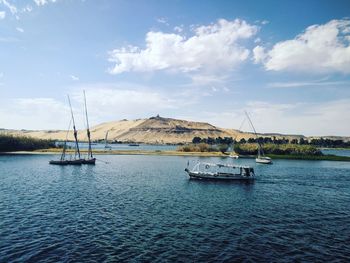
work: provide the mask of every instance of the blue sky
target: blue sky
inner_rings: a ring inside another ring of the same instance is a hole
[[[250,113],[258,131],[313,135],[350,135],[350,34],[349,1],[106,1],[41,0],[27,1],[0,0],[0,127],[20,129],[65,129],[69,121],[66,94],[70,94],[80,128],[84,127],[83,123],[82,90],[87,92],[89,111],[92,124],[123,119],[146,118],[158,114],[162,116],[207,122],[224,128],[239,128],[246,110]],[[246,125],[242,130],[251,130]]]

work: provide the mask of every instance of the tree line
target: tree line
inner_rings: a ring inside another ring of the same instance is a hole
[[[0,134],[0,152],[19,151],[31,151],[40,149],[55,148],[56,146],[54,141],[50,140],[37,139],[29,137],[17,136],[10,135],[4,134]]]
[[[271,137],[262,137],[245,139],[243,138],[237,143],[244,144],[249,143],[272,144],[283,145],[287,144],[302,145],[309,145],[318,147],[333,148],[345,148],[350,147],[350,141],[347,142],[339,139],[335,140],[326,138],[323,138],[307,140],[301,137],[300,139],[289,139],[284,137],[280,138],[276,138],[276,135]],[[229,145],[236,141],[231,137],[223,137],[225,138],[220,137],[214,138],[210,137],[204,138],[198,137],[194,137],[192,141],[193,144],[205,143],[211,145],[221,144],[225,144]]]

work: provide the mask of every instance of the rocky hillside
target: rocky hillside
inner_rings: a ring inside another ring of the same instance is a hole
[[[169,143],[173,144],[191,142],[193,138],[197,136],[202,138],[211,137],[231,137],[239,140],[243,138],[247,139],[254,136],[254,134],[231,129],[223,129],[204,122],[195,122],[155,116],[148,119],[126,120],[102,123],[91,128],[91,134],[92,140],[104,140],[107,130],[108,132],[108,140],[111,141],[116,140],[126,142],[153,143]],[[32,137],[45,139],[64,140],[66,137],[67,132],[61,130],[39,131],[31,131],[23,130],[19,131],[11,130],[2,130],[2,132],[18,135],[23,135]],[[276,138],[280,138],[284,137],[290,139],[305,137],[301,135],[264,134],[260,136],[269,137],[275,136]],[[83,130],[78,132],[79,140],[83,141],[87,139],[86,135],[86,131]],[[68,140],[73,140],[73,135],[71,131],[68,135]]]

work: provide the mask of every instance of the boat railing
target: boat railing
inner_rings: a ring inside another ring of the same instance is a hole
[[[218,169],[223,168],[240,169],[250,169],[250,167],[249,166],[241,165],[224,164],[218,163],[199,162],[198,162],[192,167],[194,168],[190,169],[194,172],[196,171],[200,171],[204,169],[205,169],[209,170],[210,168],[213,169],[217,168]]]

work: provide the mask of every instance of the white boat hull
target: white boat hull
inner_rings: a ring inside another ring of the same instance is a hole
[[[263,157],[265,158],[256,158],[256,163],[265,164],[272,164],[272,160],[268,157]]]
[[[248,181],[253,180],[255,179],[253,175],[245,176],[246,175],[236,174],[227,174],[209,173],[195,172],[187,171],[190,177],[190,179],[195,179],[214,180],[250,180]]]

